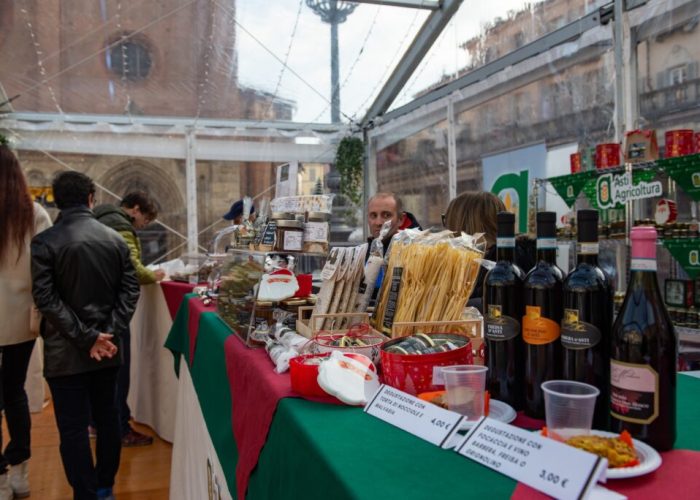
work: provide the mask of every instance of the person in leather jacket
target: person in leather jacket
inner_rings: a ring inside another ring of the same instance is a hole
[[[60,452],[67,478],[73,488],[75,499],[112,499],[112,489],[120,458],[121,436],[115,399],[117,376],[121,360],[121,335],[128,327],[138,299],[140,289],[127,245],[118,233],[97,221],[90,210],[94,203],[95,186],[90,178],[79,172],[62,172],[52,181],[55,203],[61,211],[60,217],[54,226],[34,237],[31,243],[32,292],[35,303],[43,316],[40,332],[44,340],[44,373],[52,393],[57,424],[60,437]],[[93,467],[87,427],[91,414],[97,426],[96,463]]]

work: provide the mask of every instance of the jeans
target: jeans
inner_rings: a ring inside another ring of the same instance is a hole
[[[127,400],[130,384],[130,359],[131,355],[130,342],[130,330],[128,329],[120,335],[122,342],[121,348],[123,357],[123,363],[120,367],[117,382],[117,408],[119,415],[120,432],[122,437],[131,431],[129,422],[131,415]]]
[[[17,465],[30,458],[30,441],[31,421],[28,404],[28,399],[24,387],[30,358],[35,344],[35,339],[22,343],[0,347],[1,358],[0,365],[0,408],[4,411],[10,438],[9,442],[5,448],[0,454],[0,471],[5,471],[8,465]],[[2,450],[2,433],[0,427],[0,450]]]
[[[67,478],[74,491],[74,500],[96,500],[98,488],[112,488],[119,465],[121,448],[121,440],[116,403],[116,389],[119,367],[112,367],[85,373],[47,379],[53,398],[56,419],[60,437],[60,453]],[[88,436],[88,425],[91,414],[97,428],[96,449],[96,463],[94,464]]]

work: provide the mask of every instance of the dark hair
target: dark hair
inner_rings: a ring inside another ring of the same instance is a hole
[[[64,171],[59,173],[53,178],[52,187],[55,201],[58,208],[62,210],[64,209],[88,205],[90,194],[94,195],[96,189],[94,183],[91,178],[82,173],[73,171]]]
[[[17,247],[17,261],[21,256],[24,248],[26,237],[33,231],[33,204],[29,194],[25,178],[15,155],[7,146],[0,144],[0,262],[4,262],[12,249]]]
[[[158,214],[158,209],[154,201],[146,192],[140,191],[134,191],[125,195],[120,204],[121,207],[132,208],[138,205],[140,212],[151,220],[155,220]]]

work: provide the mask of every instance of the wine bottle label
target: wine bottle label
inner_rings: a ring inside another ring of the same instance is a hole
[[[590,255],[597,255],[599,252],[599,243],[586,242],[584,243],[579,243],[579,247],[578,252],[579,254]]]
[[[623,421],[640,424],[649,424],[657,418],[659,413],[659,375],[650,365],[628,363],[616,360],[611,360],[611,416]]]
[[[488,312],[485,319],[486,328],[485,331],[485,336],[488,340],[497,341],[505,341],[517,337],[520,333],[520,323],[515,319],[506,315],[502,315],[502,306],[492,304],[488,306]]]
[[[541,315],[541,308],[538,306],[526,306],[526,314],[523,318],[523,339],[526,343],[536,345],[548,344],[557,340],[560,335],[560,327],[558,323]]]
[[[497,248],[515,248],[515,238],[513,237],[499,237],[496,242],[497,246]]]
[[[556,249],[557,247],[556,242],[556,238],[537,238],[536,245],[538,250],[539,249]]]
[[[630,268],[631,271],[636,271],[657,272],[657,264],[655,259],[639,258],[632,258]]]
[[[575,309],[565,309],[561,330],[561,340],[562,346],[568,349],[581,350],[591,348],[598,344],[602,337],[601,331],[595,325],[579,320],[579,311]]]

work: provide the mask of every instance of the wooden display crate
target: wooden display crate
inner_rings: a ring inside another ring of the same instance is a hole
[[[333,334],[346,333],[348,330],[348,325],[360,323],[369,324],[369,313],[365,312],[342,313],[328,314],[313,314],[314,306],[300,306],[296,326],[297,332],[304,337],[311,338],[322,329],[326,332]],[[324,319],[332,321],[330,327],[323,328]],[[372,333],[385,336],[372,328]]]

